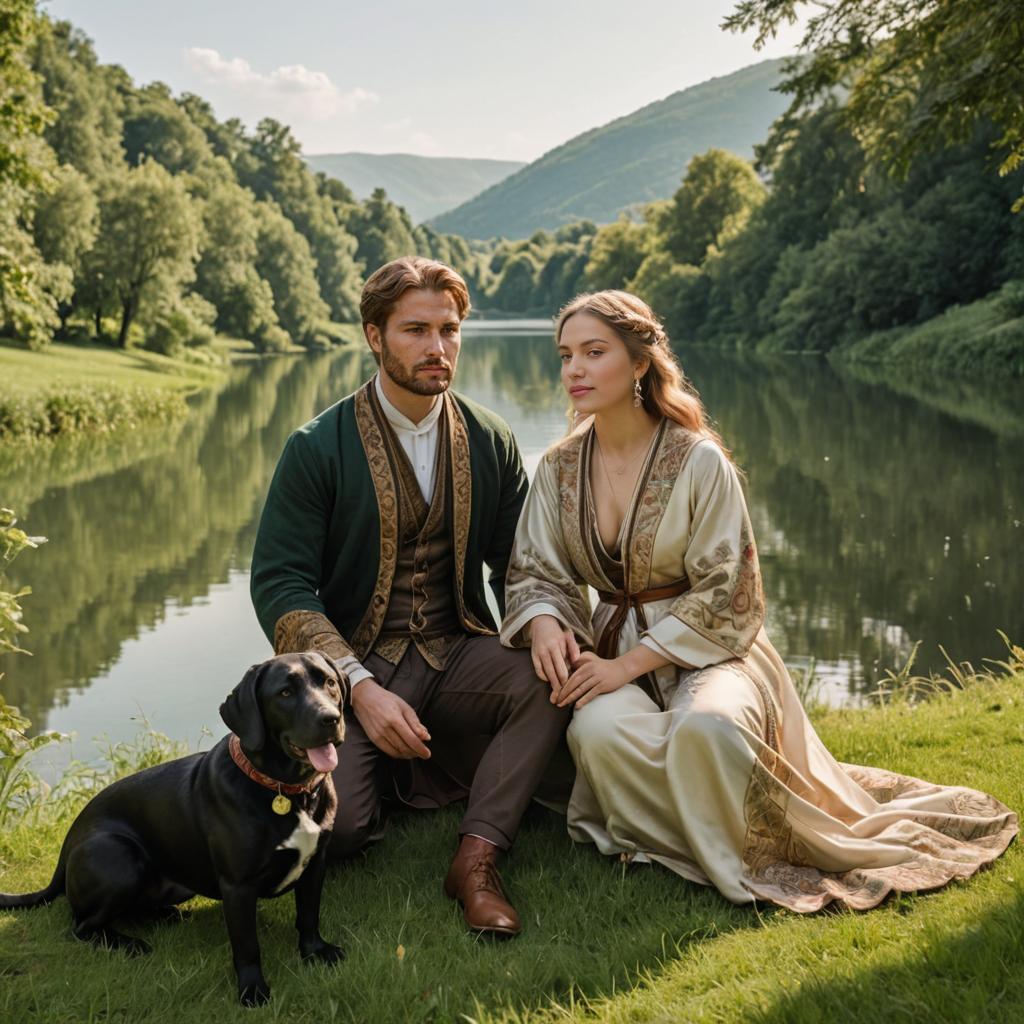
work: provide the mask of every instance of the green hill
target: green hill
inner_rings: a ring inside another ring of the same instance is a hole
[[[680,91],[635,112],[573,138],[455,209],[434,218],[431,225],[441,231],[479,239],[494,237],[525,238],[538,229],[551,229],[584,217],[600,223],[612,221],[624,207],[671,196],[677,188],[689,158],[714,146],[752,157],[754,145],[766,137],[770,124],[788,106],[788,98],[771,89],[779,82],[782,60],[769,60]]]
[[[414,222],[418,223],[454,207],[493,185],[524,166],[522,161],[428,157],[405,154],[375,154],[352,152],[339,154],[315,154],[304,157],[311,168],[343,181],[359,199],[366,199],[377,186],[384,188],[390,199],[407,210]]]

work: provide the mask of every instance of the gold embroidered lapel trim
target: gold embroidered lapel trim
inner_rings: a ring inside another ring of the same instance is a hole
[[[623,551],[629,562],[625,567],[627,588],[630,593],[641,592],[651,586],[651,568],[656,537],[667,508],[672,492],[686,459],[701,437],[675,421],[664,419],[662,423],[640,485],[623,542]]]
[[[370,651],[382,625],[387,608],[397,560],[399,528],[399,513],[397,491],[381,423],[383,412],[379,409],[374,392],[374,381],[372,377],[355,395],[355,417],[374,487],[379,511],[380,547],[378,572],[373,595],[361,621],[352,636],[351,643],[359,658],[363,658]]]
[[[572,521],[570,547],[576,547],[584,553],[589,576],[595,581],[594,585],[597,590],[613,591],[618,588],[608,577],[604,570],[602,561],[596,549],[596,524],[591,518],[591,512],[594,507],[590,482],[590,468],[595,438],[595,432],[592,424],[581,436],[576,447],[575,466],[571,455],[565,467],[576,476],[571,482],[574,496],[573,507],[566,509],[566,520],[563,529]],[[625,556],[625,534],[622,551]],[[567,478],[565,482],[567,490],[570,482]]]
[[[496,635],[494,631],[478,620],[466,606],[464,598],[465,563],[469,537],[473,497],[472,490],[472,472],[468,428],[461,409],[450,392],[444,392],[448,428],[449,460],[452,484],[451,492],[452,510],[452,521],[456,583],[455,594],[460,620],[468,631],[484,635]]]

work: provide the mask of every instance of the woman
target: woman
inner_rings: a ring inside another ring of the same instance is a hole
[[[535,668],[560,706],[576,705],[568,739],[578,772],[567,815],[572,838],[629,859],[658,861],[693,881],[714,885],[734,903],[765,899],[800,912],[816,911],[834,899],[859,910],[877,905],[889,891],[927,890],[970,875],[1001,854],[1017,832],[1017,817],[994,798],[966,788],[938,786],[877,769],[839,764],[826,750],[807,719],[786,669],[762,628],[764,603],[755,545],[737,471],[671,353],[663,328],[645,303],[624,291],[580,295],[562,310],[555,328],[564,384],[582,424],[545,453],[520,521],[508,575],[503,643],[531,647]],[[579,585],[592,586],[601,598],[592,614]]]

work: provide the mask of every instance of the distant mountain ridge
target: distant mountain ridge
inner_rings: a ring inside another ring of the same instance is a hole
[[[455,207],[526,165],[520,161],[419,156],[410,154],[375,154],[350,152],[338,154],[311,154],[303,158],[314,171],[320,171],[345,183],[359,199],[365,199],[378,187],[384,188],[391,200],[405,208],[416,224]]]
[[[752,157],[754,145],[764,140],[773,121],[788,107],[789,98],[771,89],[780,82],[782,59],[762,62],[690,87],[567,141],[456,208],[433,218],[430,224],[438,230],[480,240],[493,237],[524,238],[539,229],[551,230],[571,221],[587,218],[603,224],[611,221],[626,207],[673,195],[691,157],[714,146]]]

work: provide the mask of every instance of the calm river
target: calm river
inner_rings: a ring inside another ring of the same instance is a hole
[[[958,661],[1005,655],[997,629],[1024,641],[1024,410],[1018,394],[973,396],[960,388],[894,387],[802,357],[757,362],[715,352],[683,352],[684,364],[747,476],[747,489],[769,601],[768,631],[791,668],[816,673],[820,696],[832,703],[855,703],[874,688],[885,669],[901,667],[919,641],[917,670],[942,669],[941,645]],[[76,734],[50,767],[51,772],[71,758],[97,759],[97,738],[128,740],[145,724],[196,747],[223,733],[216,708],[247,666],[270,653],[248,602],[249,561],[260,508],[279,453],[291,430],[359,385],[374,369],[367,353],[346,351],[237,366],[222,390],[195,398],[193,416],[171,431],[0,458],[0,503],[17,509],[22,527],[50,538],[45,547],[23,553],[13,567],[15,582],[33,586],[23,603],[33,657],[0,657],[4,696],[42,727]],[[466,332],[458,375],[459,390],[496,411],[512,424],[531,475],[544,448],[564,433],[566,405],[548,332],[492,325]]]

